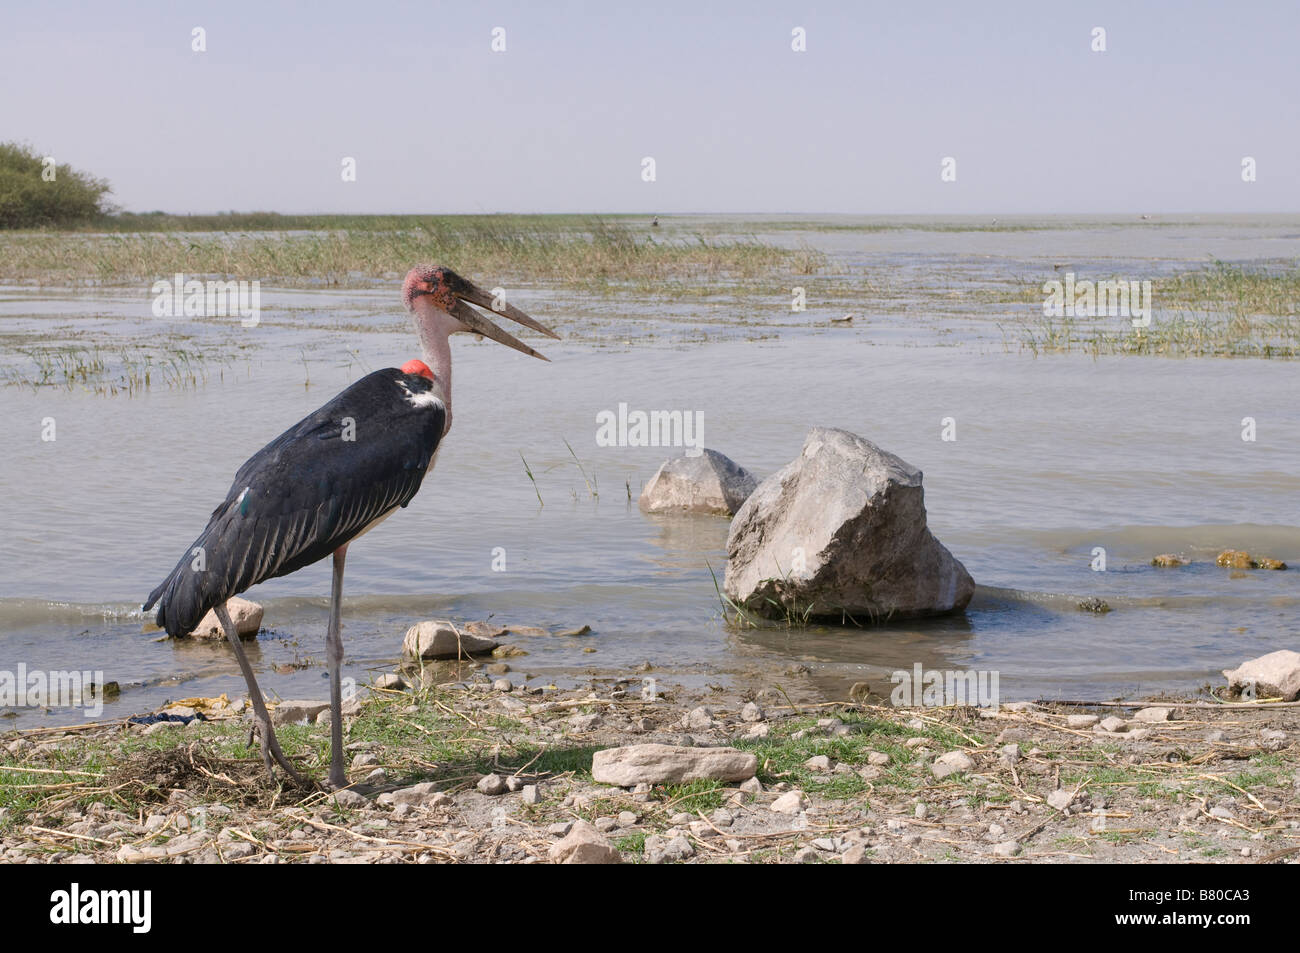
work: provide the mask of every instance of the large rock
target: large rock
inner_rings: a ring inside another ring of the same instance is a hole
[[[1300,694],[1300,653],[1289,650],[1281,650],[1244,662],[1239,668],[1222,672],[1229,683],[1229,690],[1238,691],[1253,686],[1255,697],[1269,698],[1280,697],[1286,701],[1295,701]]]
[[[699,456],[683,456],[667,460],[641,492],[638,505],[647,512],[696,512],[730,516],[735,513],[756,488],[757,482],[753,475],[722,454],[705,448]]]
[[[264,611],[260,604],[238,597],[232,597],[225,604],[241,640],[255,638],[259,632]],[[192,638],[205,639],[226,639],[225,634],[214,611],[209,610],[190,634]]]
[[[757,768],[756,755],[731,748],[706,748],[684,747],[659,744],[639,744],[596,751],[593,758],[592,775],[596,782],[631,788],[640,783],[656,784],[684,782],[703,779],[712,779],[730,782],[744,781],[754,776]]]
[[[476,636],[464,630],[459,632],[450,621],[440,620],[422,621],[411,627],[405,635],[402,652],[404,657],[415,659],[444,659],[467,658],[472,655],[490,652],[499,645],[495,640]]]
[[[734,517],[729,534],[725,592],[730,599],[757,614],[778,617],[784,615],[855,624],[936,615],[964,609],[973,594],[975,583],[967,571],[927,529],[921,472],[894,455],[847,431],[816,427],[807,436],[800,456],[763,482]]]

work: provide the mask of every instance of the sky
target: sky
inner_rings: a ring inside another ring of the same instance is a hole
[[[0,42],[0,140],[17,140],[112,182],[114,202],[131,211],[195,212],[272,210],[289,213],[647,212],[925,214],[1300,212],[1300,4],[1293,2],[1070,2],[708,3],[317,2],[69,2],[7,4]],[[1255,159],[1255,182],[1242,181],[1243,158]],[[955,159],[955,181],[943,181],[943,160]],[[1105,29],[1105,52],[1092,50],[1096,27]],[[194,28],[203,29],[206,51],[192,50]],[[355,181],[343,181],[343,161],[355,159]],[[794,29],[804,30],[806,50],[792,50]],[[496,28],[504,30],[504,52],[491,49]],[[654,181],[644,180],[645,158],[654,159]]]

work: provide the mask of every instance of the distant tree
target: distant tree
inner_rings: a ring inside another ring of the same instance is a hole
[[[0,144],[0,228],[61,227],[82,224],[94,220],[110,211],[105,198],[112,190],[107,181],[76,170],[67,164],[59,165],[49,162],[29,146],[11,142]]]

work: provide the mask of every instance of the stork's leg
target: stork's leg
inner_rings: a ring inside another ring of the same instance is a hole
[[[270,718],[250,664],[244,652],[240,637],[224,603],[214,606],[214,612],[234,650],[238,664],[245,679],[254,713],[255,723],[259,731],[262,757],[269,773],[273,774],[272,758],[300,786],[310,786],[310,782],[293,767],[281,750],[271,724]]]
[[[327,634],[327,658],[330,682],[331,724],[331,762],[329,776],[330,787],[337,789],[345,787],[349,784],[344,766],[341,682],[341,665],[343,658],[343,647],[341,635],[341,601],[345,558],[347,549],[346,544],[334,551],[330,613]]]

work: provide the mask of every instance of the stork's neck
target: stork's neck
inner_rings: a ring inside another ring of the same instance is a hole
[[[444,433],[450,429],[452,414],[452,367],[449,335],[459,328],[459,323],[449,315],[427,303],[426,299],[417,298],[414,310],[414,317],[417,336],[420,342],[424,361],[434,373],[435,385],[439,387],[446,410],[446,422]]]

